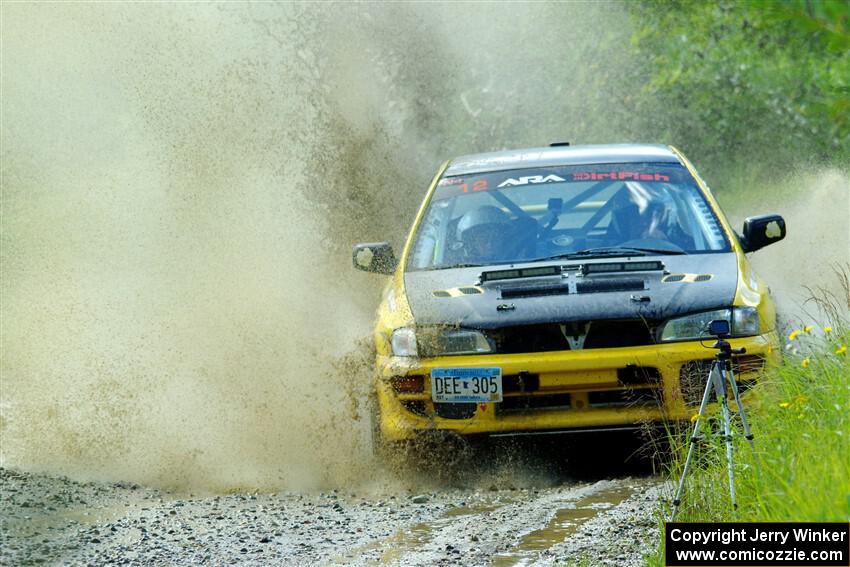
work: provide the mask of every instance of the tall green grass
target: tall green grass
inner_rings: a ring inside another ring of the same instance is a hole
[[[806,327],[791,333],[786,339],[784,363],[767,369],[763,382],[743,401],[755,438],[755,453],[741,435],[734,435],[735,478],[738,506],[737,511],[731,506],[726,465],[724,443],[721,437],[711,435],[711,424],[703,430],[708,440],[699,447],[687,478],[678,521],[850,521],[850,354],[846,351],[850,340],[850,331],[845,326],[839,329]],[[678,483],[687,452],[688,429],[683,425],[669,436],[672,447],[671,481]],[[647,558],[647,565],[664,565],[663,537],[656,554]],[[669,518],[671,507],[669,502],[662,509],[659,523],[663,534],[663,522]],[[739,419],[735,416],[736,431],[741,432]]]

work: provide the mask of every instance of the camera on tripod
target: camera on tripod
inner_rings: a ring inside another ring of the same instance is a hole
[[[733,507],[737,508],[734,479],[731,414],[728,401],[727,384],[731,387],[738,413],[743,426],[744,436],[754,452],[753,435],[740,396],[731,363],[731,356],[746,353],[745,348],[733,349],[727,339],[731,337],[731,325],[729,320],[714,320],[709,323],[707,332],[716,338],[713,348],[718,350],[712,362],[706,378],[706,386],[690,439],[690,443],[682,475],[673,502],[671,521],[674,521],[678,513],[685,482],[696,444],[699,439],[700,423],[705,418],[707,406],[713,393],[720,407],[723,427],[723,436],[725,440],[730,496]]]
[[[732,349],[730,344],[726,339],[730,338],[731,334],[731,323],[727,320],[712,320],[708,326],[708,333],[718,339],[712,347],[720,351],[716,356],[719,361],[729,361],[732,355],[744,354],[746,352],[745,348]]]

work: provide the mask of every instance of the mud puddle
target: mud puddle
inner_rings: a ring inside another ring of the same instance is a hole
[[[539,558],[542,552],[563,541],[573,534],[585,523],[601,513],[622,503],[635,493],[640,488],[636,486],[617,486],[591,495],[578,501],[573,505],[557,510],[553,518],[544,528],[533,531],[526,535],[510,552],[496,555],[491,563],[492,567],[504,567],[522,565],[531,565]]]
[[[505,504],[493,502],[474,505],[467,505],[463,503],[459,506],[451,507],[437,518],[429,522],[421,522],[409,528],[397,532],[385,540],[375,541],[359,549],[349,553],[344,557],[336,557],[328,564],[347,563],[353,561],[369,558],[381,564],[392,564],[397,563],[409,554],[425,546],[433,540],[434,536],[457,519],[466,516],[478,516],[488,514]],[[508,503],[512,501],[508,499],[503,503]]]
[[[653,544],[657,527],[652,515],[655,504],[646,506],[646,492],[657,489],[658,481],[650,479],[616,479],[587,483],[569,483],[543,489],[520,489],[492,492],[472,492],[460,495],[475,498],[475,502],[450,507],[432,519],[398,530],[389,537],[369,544],[343,557],[336,557],[328,564],[381,565],[467,565],[496,566],[549,564],[575,559],[577,549],[585,556],[604,559],[608,557],[618,565],[639,565],[644,551]],[[617,541],[616,547],[607,548],[611,541]],[[570,544],[575,536],[578,545]],[[621,506],[629,511],[620,513]]]

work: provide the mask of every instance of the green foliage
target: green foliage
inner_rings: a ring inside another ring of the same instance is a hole
[[[785,362],[769,371],[761,386],[744,400],[755,438],[756,453],[752,452],[740,434],[735,436],[736,491],[739,508],[733,511],[729,497],[724,442],[718,435],[699,451],[694,472],[689,474],[678,521],[750,521],[773,522],[804,521],[847,521],[850,516],[850,415],[848,411],[850,363],[846,349],[850,338],[850,331],[808,328],[792,333]],[[678,446],[675,452],[677,459],[673,466],[673,479],[678,480],[687,450],[687,434],[671,437]],[[663,565],[663,544],[654,556],[646,559],[650,565]],[[670,517],[667,509],[664,519]]]
[[[850,5],[844,0],[752,0],[748,1],[652,0],[630,4],[635,29],[631,40],[649,73],[641,96],[653,99],[657,122],[663,125],[667,140],[681,145],[709,175],[722,180],[730,159],[758,162],[763,171],[776,171],[803,158],[844,165],[850,157]]]

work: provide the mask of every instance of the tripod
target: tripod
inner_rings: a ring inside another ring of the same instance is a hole
[[[726,449],[730,494],[733,507],[737,508],[734,480],[730,412],[726,387],[727,375],[741,419],[745,436],[754,452],[753,435],[750,428],[731,366],[731,355],[736,354],[742,354],[746,352],[745,348],[732,349],[730,343],[724,339],[728,336],[728,324],[725,320],[721,322],[726,324],[726,333],[713,331],[724,327],[715,327],[713,321],[709,329],[718,338],[712,348],[719,349],[710,367],[702,400],[690,440],[690,444],[684,467],[674,500],[671,521],[675,521],[678,512],[685,481],[693,455],[696,443],[700,439],[698,435],[701,422],[705,415],[710,396],[713,390],[721,408]]]

